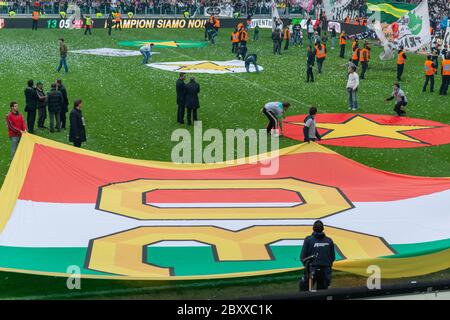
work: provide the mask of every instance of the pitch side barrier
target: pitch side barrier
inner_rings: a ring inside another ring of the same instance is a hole
[[[155,17],[151,18],[146,17],[144,18],[125,18],[120,21],[122,29],[203,29],[208,19],[204,17],[200,18],[192,18],[188,19],[178,18],[159,18]],[[38,25],[38,29],[84,29],[84,20],[53,18],[39,18]],[[0,29],[10,29],[14,28],[23,29],[31,29],[32,23],[32,18],[0,18]],[[366,27],[352,25],[338,22],[333,22],[341,27],[336,29],[337,31],[344,30],[349,35],[360,33],[366,31]],[[221,28],[233,28],[239,23],[246,24],[246,19],[220,18]],[[264,19],[252,19],[252,26],[258,25],[262,28],[266,28],[271,29],[271,18]],[[103,29],[107,28],[107,20],[104,18],[93,18],[93,28],[99,29]],[[282,23],[286,24],[293,19],[284,18]]]
[[[382,285],[381,289],[369,289],[366,287],[342,288],[324,290],[320,290],[315,292],[302,292],[294,294],[289,294],[265,296],[245,297],[238,300],[332,300],[355,299],[376,299],[397,296],[401,299],[401,295],[413,295],[431,293],[437,294],[441,291],[446,291],[450,290],[450,279],[445,280],[425,281],[412,282],[390,285]]]

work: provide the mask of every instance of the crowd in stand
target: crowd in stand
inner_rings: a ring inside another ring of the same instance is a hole
[[[272,0],[44,0],[0,0],[0,12],[5,14],[12,10],[19,14],[29,14],[38,3],[43,12],[49,14],[57,14],[61,11],[66,11],[70,3],[77,4],[81,9],[82,13],[108,13],[115,9],[119,9],[123,12],[132,12],[138,14],[182,14],[185,10],[191,13],[203,14],[205,8],[214,6],[231,7],[233,12],[238,12],[242,14],[270,14]],[[300,5],[305,0],[275,0],[278,8],[281,15],[286,14],[303,14],[307,11]],[[448,13],[450,8],[450,2],[447,0],[428,0],[430,11],[430,16],[435,19],[440,18]],[[355,13],[351,15],[365,16],[367,8],[367,0],[353,0],[342,10],[344,18],[350,12]],[[422,0],[398,0],[398,2],[404,2],[414,4],[419,4]],[[321,5],[323,0],[313,0],[313,9]]]

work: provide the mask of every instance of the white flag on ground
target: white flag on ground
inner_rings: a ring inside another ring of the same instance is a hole
[[[391,47],[392,50],[399,49],[402,45],[405,51],[415,52],[429,44],[431,40],[428,7],[428,1],[424,0],[414,9],[407,13],[391,25],[381,25],[379,21],[376,21],[372,26],[385,49]],[[388,51],[386,56],[390,56]]]

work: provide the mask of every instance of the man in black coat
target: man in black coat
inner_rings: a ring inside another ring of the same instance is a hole
[[[36,115],[39,99],[39,97],[34,86],[34,84],[33,80],[29,80],[27,84],[28,85],[26,89],[24,91],[26,104],[25,108],[25,112],[27,112],[27,124],[28,132],[30,133],[34,133],[34,127],[36,120]]]
[[[315,54],[313,50],[311,45],[309,45],[307,51],[307,78],[306,82],[314,82],[313,68],[315,59]]]
[[[192,77],[189,82],[185,87],[186,109],[187,107],[187,119],[188,125],[191,125],[192,115],[193,117],[193,122],[197,121],[197,109],[200,107],[198,94],[200,91],[200,85],[196,82],[194,77]]]
[[[58,79],[56,80],[57,90],[60,91],[63,97],[63,106],[61,110],[60,116],[61,122],[61,128],[65,130],[66,128],[66,114],[68,111],[68,107],[69,103],[68,98],[67,91],[65,87],[62,83],[61,79]]]
[[[319,220],[313,224],[313,233],[304,240],[300,257],[301,261],[305,264],[306,260],[308,260],[310,274],[313,280],[313,285],[317,284],[317,290],[326,289],[331,285],[332,266],[335,259],[335,247],[332,239],[327,237],[323,231],[324,227],[322,222]]]
[[[177,119],[177,123],[184,124],[185,105],[186,103],[185,94],[185,86],[186,86],[184,82],[185,78],[185,73],[180,73],[179,76],[178,80],[176,82],[177,106],[178,105]]]
[[[38,103],[38,119],[37,124],[38,122],[38,128],[45,129],[46,129],[45,125],[44,124],[47,117],[46,106],[46,97],[44,91],[42,82],[38,82],[36,86],[36,91],[38,95],[39,100]]]
[[[47,95],[47,102],[49,114],[50,122],[50,131],[52,134],[55,130],[54,129],[54,122],[56,118],[56,131],[59,132],[61,128],[60,114],[63,107],[63,97],[61,92],[57,90],[56,82],[51,85],[51,90]]]
[[[73,143],[75,147],[81,147],[82,142],[86,142],[86,134],[84,120],[81,109],[83,104],[81,99],[79,99],[74,102],[74,107],[70,114],[70,124],[69,141]]]

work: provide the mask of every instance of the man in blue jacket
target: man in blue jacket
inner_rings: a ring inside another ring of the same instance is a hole
[[[313,286],[317,283],[317,290],[326,289],[330,286],[332,273],[332,266],[335,259],[335,250],[333,240],[325,235],[323,223],[319,220],[316,220],[313,226],[313,233],[304,240],[300,257],[301,261],[305,264],[304,262],[306,258],[313,257],[309,263],[309,271],[313,280]]]

